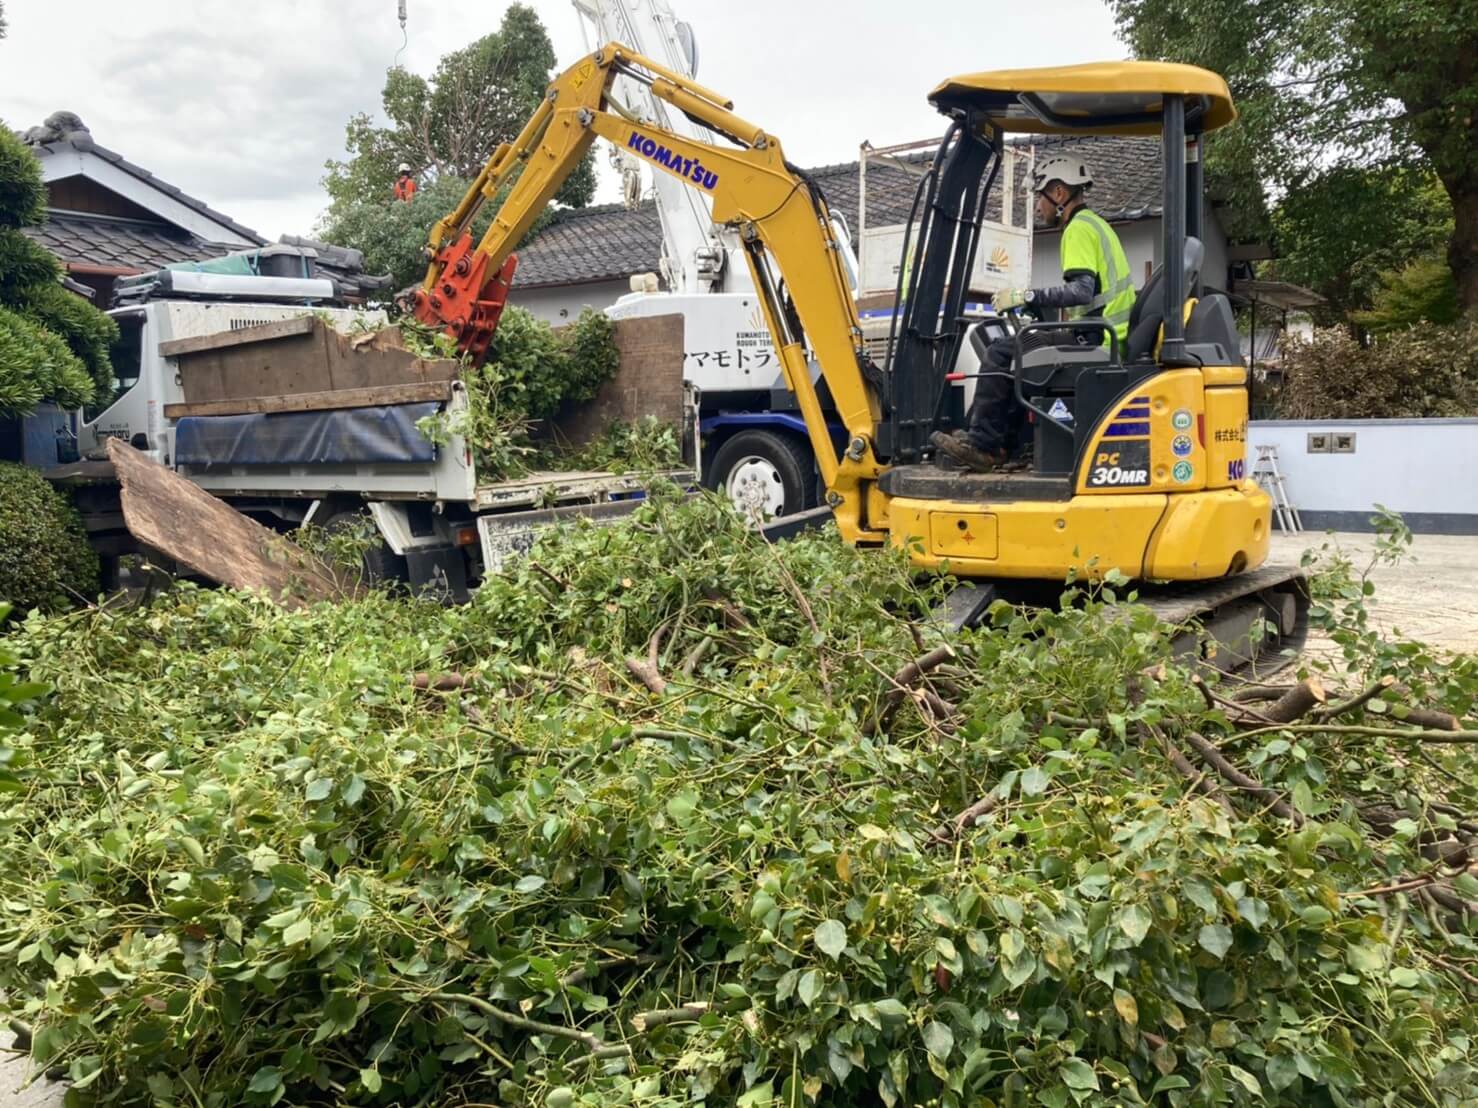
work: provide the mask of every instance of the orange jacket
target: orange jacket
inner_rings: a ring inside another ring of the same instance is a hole
[[[417,185],[415,179],[408,174],[399,178],[394,186],[395,199],[410,202],[417,191]]]

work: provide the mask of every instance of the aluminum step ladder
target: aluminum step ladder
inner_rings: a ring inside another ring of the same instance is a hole
[[[1291,533],[1303,531],[1299,512],[1288,497],[1284,478],[1278,466],[1276,444],[1256,445],[1257,457],[1252,473],[1253,479],[1271,496],[1275,516],[1282,531]]]

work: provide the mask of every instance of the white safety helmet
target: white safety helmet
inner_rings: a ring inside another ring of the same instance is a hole
[[[412,171],[412,167],[407,163],[401,163],[398,167],[398,172],[402,174],[407,174]]]
[[[1087,189],[1093,185],[1093,177],[1086,163],[1079,159],[1060,155],[1048,159],[1034,167],[1032,188],[1034,193],[1041,193],[1054,181],[1059,181],[1072,189]]]

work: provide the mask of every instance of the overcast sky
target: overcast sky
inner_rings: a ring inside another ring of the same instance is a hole
[[[62,107],[80,114],[96,141],[269,237],[310,231],[326,203],[320,183],[325,160],[342,156],[345,123],[355,111],[378,110],[384,75],[403,45],[394,0],[45,0],[3,0],[9,36],[0,41],[0,121],[22,130]],[[984,69],[1061,64],[1126,57],[1104,0],[1056,0],[1032,3],[980,0],[670,0],[675,13],[693,25],[701,51],[698,80],[735,100],[735,111],[781,138],[790,159],[806,167],[852,159],[863,139],[882,145],[935,136],[943,129],[924,96],[944,76]],[[409,0],[408,41],[399,62],[429,75],[441,55],[497,28],[506,0]],[[568,0],[531,0],[551,34],[561,68],[585,52],[579,21]],[[602,159],[601,201],[617,199],[615,180]]]

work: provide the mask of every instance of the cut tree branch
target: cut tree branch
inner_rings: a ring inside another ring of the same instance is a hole
[[[497,1007],[479,997],[466,994],[442,992],[427,993],[427,999],[444,1003],[465,1004],[506,1025],[536,1034],[542,1034],[565,1039],[575,1042],[586,1048],[594,1058],[600,1059],[631,1056],[630,1047],[623,1045],[610,1046],[594,1034],[577,1029],[530,1019],[518,1014]]]
[[[1195,732],[1186,732],[1185,739],[1222,779],[1242,790],[1257,796],[1268,805],[1269,810],[1300,827],[1304,818],[1276,791],[1268,788],[1232,764],[1215,744]]]
[[[646,661],[629,657],[624,660],[629,671],[642,682],[655,695],[661,696],[667,691],[667,683],[660,671],[659,660],[660,648],[668,627],[668,623],[663,623],[653,631],[648,642]]]

